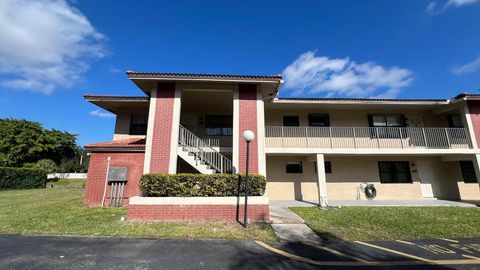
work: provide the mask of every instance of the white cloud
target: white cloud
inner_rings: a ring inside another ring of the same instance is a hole
[[[479,2],[480,0],[449,0],[442,6],[440,8],[436,0],[429,3],[426,9],[427,12],[433,15],[440,14],[447,10],[448,8],[453,7],[460,7],[474,4]]]
[[[27,90],[49,94],[59,87],[69,87],[79,80],[88,68],[91,61],[105,56],[105,49],[103,45],[105,37],[95,29],[83,14],[64,0],[9,0],[0,2],[0,86]]]
[[[97,109],[98,110],[90,111],[89,113],[90,115],[99,117],[104,118],[110,118],[115,117],[115,115],[109,112],[107,112],[101,111]]]
[[[410,84],[413,78],[410,70],[394,66],[387,68],[371,62],[361,63],[357,63],[347,58],[334,59],[326,56],[316,56],[312,50],[302,54],[292,63],[284,69],[283,74],[285,79],[284,90],[288,91],[292,96],[303,94],[324,94],[327,96],[349,96],[364,97],[368,96],[373,97],[392,98],[397,96],[402,89]]]
[[[120,71],[120,69],[113,67],[108,70],[112,73],[119,73]]]
[[[475,71],[480,70],[480,57],[479,55],[476,59],[470,62],[460,66],[457,66],[453,67],[451,71],[455,74],[458,75],[463,75],[475,72]]]

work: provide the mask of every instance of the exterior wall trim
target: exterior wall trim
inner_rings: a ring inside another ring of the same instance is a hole
[[[239,109],[240,105],[239,98],[239,88],[236,84],[233,90],[233,112],[232,143],[232,165],[235,171],[233,172],[235,173],[239,171],[239,142],[240,138],[239,133],[240,133],[239,128],[240,128],[239,123],[240,116],[239,115]]]
[[[175,92],[173,108],[172,125],[172,129],[170,149],[169,173],[176,173],[177,167],[177,158],[178,142],[179,130],[181,111],[181,88],[179,84],[175,84]]]
[[[149,107],[149,111],[148,122],[146,140],[145,150],[144,167],[144,171],[143,169],[144,174],[146,174],[150,172],[151,157],[152,152],[152,148],[154,129],[154,121],[156,109],[157,97],[157,88],[155,85],[152,90],[151,95]]]
[[[264,103],[262,97],[261,90],[261,86],[257,86],[257,133],[258,159],[258,174],[266,176],[266,166],[265,145],[265,126],[264,107]]]
[[[231,205],[244,204],[244,197],[144,197],[136,196],[129,199],[129,205]],[[269,198],[266,196],[248,196],[248,204],[252,204],[259,205],[269,204]]]

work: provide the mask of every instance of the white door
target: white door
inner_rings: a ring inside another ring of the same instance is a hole
[[[421,185],[421,189],[423,197],[428,198],[434,198],[436,194],[436,181],[433,164],[433,161],[429,160],[420,160],[418,161],[417,162],[417,170]]]

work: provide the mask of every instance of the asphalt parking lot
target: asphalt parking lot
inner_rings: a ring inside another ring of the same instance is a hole
[[[450,239],[429,239],[409,241],[326,242],[321,245],[301,243],[268,243],[249,241],[217,240],[171,240],[128,238],[88,237],[9,236],[8,236],[0,236],[0,269],[217,269],[384,269],[480,269],[480,238]]]

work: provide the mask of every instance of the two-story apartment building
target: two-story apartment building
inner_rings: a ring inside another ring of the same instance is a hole
[[[140,195],[139,179],[145,173],[245,173],[246,161],[246,144],[242,137],[244,130],[252,130],[257,136],[250,146],[250,171],[267,176],[267,194],[270,200],[314,200],[325,206],[329,199],[356,200],[365,198],[362,188],[366,183],[374,184],[377,190],[377,200],[438,198],[457,200],[480,200],[479,177],[480,152],[478,146],[480,142],[480,95],[461,94],[451,99],[372,99],[350,98],[278,98],[277,94],[282,83],[282,76],[258,76],[127,72],[128,77],[145,95],[128,96],[85,95],[86,100],[116,115],[115,131],[111,142],[90,144],[85,147],[92,152],[84,202],[88,205],[98,205],[119,196],[125,200],[132,196]],[[120,188],[108,184],[106,196],[102,196],[104,191],[107,167],[127,167],[127,182]]]

